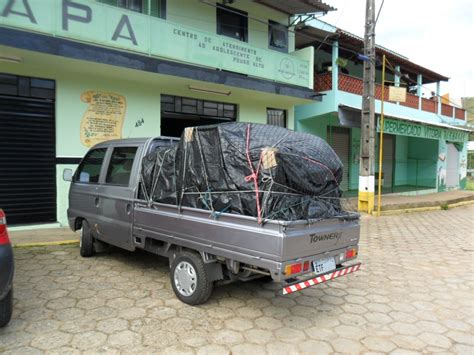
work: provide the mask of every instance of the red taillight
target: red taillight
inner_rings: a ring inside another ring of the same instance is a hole
[[[300,273],[302,270],[302,265],[301,263],[297,263],[295,264],[291,264],[286,266],[285,269],[285,275],[290,275]]]
[[[353,257],[357,256],[357,250],[355,248],[351,248],[351,249],[346,250],[345,257],[346,259],[355,258]]]
[[[310,261],[306,261],[303,263],[298,263],[287,265],[285,268],[285,274],[286,276],[294,274],[297,274],[302,272],[306,272],[310,271]]]
[[[10,242],[7,231],[6,226],[6,217],[4,212],[0,208],[0,245],[9,244]]]

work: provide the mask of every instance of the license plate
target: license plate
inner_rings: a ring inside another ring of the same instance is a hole
[[[329,257],[331,258],[322,259],[315,261],[313,261],[313,267],[314,271],[316,274],[320,274],[328,272],[333,270],[336,269],[336,265],[334,257]]]

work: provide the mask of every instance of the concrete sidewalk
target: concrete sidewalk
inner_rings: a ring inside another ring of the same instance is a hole
[[[407,210],[412,209],[428,209],[433,207],[437,209],[442,209],[466,202],[474,202],[474,191],[456,190],[453,191],[436,193],[413,196],[395,195],[382,195],[382,202],[381,211]],[[376,204],[377,206],[377,199]]]
[[[79,242],[79,232],[75,233],[70,230],[69,227],[60,227],[62,228],[39,229],[20,231],[9,231],[9,236],[13,246],[22,247],[49,245],[53,245],[74,244]]]
[[[414,196],[390,195],[382,195],[382,214],[392,214],[450,208],[469,203],[474,203],[474,191],[469,191],[458,190],[454,191]],[[39,229],[20,231],[10,231],[9,233],[13,244],[18,247],[23,247],[47,245],[73,244],[79,242],[79,233],[72,232],[68,227],[63,228]],[[351,198],[344,202],[344,208],[351,210],[357,210],[357,198]]]
[[[382,195],[381,204],[382,202],[381,210],[382,214],[392,214],[410,212],[435,210],[451,208],[470,203],[474,203],[474,191],[458,190],[453,191],[418,195],[400,195],[392,194]],[[357,197],[352,197],[344,200],[343,205],[346,210],[357,211]],[[377,210],[377,195],[375,198],[375,210]]]

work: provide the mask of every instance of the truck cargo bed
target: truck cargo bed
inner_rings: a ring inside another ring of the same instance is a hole
[[[282,279],[281,273],[283,264],[296,260],[307,258],[313,259],[318,256],[334,256],[348,247],[357,245],[359,238],[359,223],[357,214],[351,214],[344,218],[336,218],[317,221],[312,220],[304,221],[284,221],[270,220],[261,225],[257,223],[256,218],[232,214],[222,214],[217,218],[213,218],[208,211],[199,209],[184,207],[180,209],[176,206],[156,203],[151,206],[137,202],[134,211],[134,224],[133,235],[141,241],[136,247],[143,247],[147,238],[176,244],[200,251],[246,263],[270,270],[274,279]]]

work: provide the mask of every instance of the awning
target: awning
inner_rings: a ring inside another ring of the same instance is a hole
[[[339,105],[338,114],[340,122],[342,126],[351,127],[356,127],[360,128],[361,110],[362,109],[346,105]],[[447,124],[443,123],[432,122],[428,122],[418,119],[396,115],[390,114],[384,114],[384,116],[396,119],[401,120],[407,121],[415,123],[444,128],[458,130],[468,132],[472,131],[468,128],[460,127]],[[380,116],[381,114],[376,112],[376,116]]]
[[[274,9],[289,15],[303,14],[312,13],[325,13],[336,10],[335,8],[325,3],[320,0],[253,0],[255,2]]]

